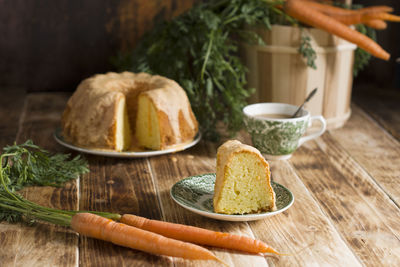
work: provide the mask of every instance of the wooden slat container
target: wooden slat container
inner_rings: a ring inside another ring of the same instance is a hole
[[[257,90],[250,100],[251,103],[264,102],[279,102],[300,105],[311,90],[318,86],[318,92],[311,101],[307,104],[306,109],[310,111],[312,115],[322,115],[326,118],[329,129],[338,128],[344,125],[351,113],[350,106],[352,83],[353,73],[352,75],[355,45],[318,29],[300,29],[296,27],[273,25],[271,30],[259,29],[254,30],[261,36],[266,45],[251,45],[243,44],[242,49],[242,57],[249,70],[248,77],[248,86]],[[298,52],[302,34],[310,36],[312,46],[317,54],[316,64],[317,70],[307,67],[305,60]]]

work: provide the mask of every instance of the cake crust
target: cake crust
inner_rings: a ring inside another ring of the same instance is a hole
[[[223,204],[221,204],[223,195],[224,187],[228,186],[227,183],[227,178],[229,174],[229,170],[231,167],[233,159],[238,155],[248,155],[253,157],[257,160],[257,164],[261,164],[261,165],[265,172],[265,188],[262,188],[269,197],[270,195],[270,202],[268,206],[261,206],[256,210],[252,210],[254,213],[266,211],[271,211],[276,209],[275,202],[275,194],[271,186],[269,165],[267,161],[263,158],[260,152],[255,148],[251,146],[246,145],[236,140],[231,140],[226,142],[218,148],[217,157],[217,162],[216,181],[214,191],[213,203],[215,212],[222,213],[226,213],[230,214],[223,206]]]
[[[124,100],[127,106],[129,127],[132,132],[132,140],[138,140],[134,137],[136,130],[136,124],[138,108],[138,97],[142,95],[150,99],[157,111],[161,138],[160,145],[155,149],[164,149],[170,145],[178,144],[193,139],[198,130],[198,123],[193,113],[185,91],[174,81],[161,76],[128,72],[117,73],[112,72],[104,74],[99,74],[84,80],[78,85],[77,89],[69,100],[62,116],[62,125],[63,135],[66,140],[76,145],[98,149],[107,149],[118,150],[116,138],[117,134],[117,110],[119,101]]]

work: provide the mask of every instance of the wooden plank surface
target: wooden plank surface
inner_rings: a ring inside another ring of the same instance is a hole
[[[280,251],[294,255],[292,256],[271,258],[267,261],[272,265],[275,266],[361,266],[359,260],[347,246],[342,239],[340,232],[334,226],[316,201],[306,185],[304,185],[302,180],[296,173],[294,168],[286,161],[271,161],[271,170],[275,181],[289,188],[294,195],[295,201],[293,205],[290,209],[283,213],[264,220],[249,223],[256,236],[274,246]],[[317,158],[309,160],[309,165],[318,164]],[[300,156],[296,155],[294,159]]]
[[[376,183],[400,206],[400,170],[399,166],[400,152],[400,145],[399,141],[393,138],[393,136],[384,131],[377,123],[357,106],[352,105],[353,115],[347,124],[341,129],[331,131],[332,135],[342,147],[344,147],[351,157],[366,170]],[[397,113],[400,118],[400,111]]]
[[[81,80],[97,73],[103,73],[116,69],[110,62],[110,57],[116,57],[119,52],[126,52],[132,50],[144,33],[150,31],[156,24],[181,14],[192,6],[195,0],[121,0],[108,1],[88,0],[83,2],[79,1],[60,0],[56,1],[45,0],[40,3],[21,1],[0,1],[0,16],[3,20],[0,24],[0,31],[2,35],[2,42],[0,42],[0,84],[11,86],[18,85],[26,88],[30,91],[58,91],[63,90],[73,91]]]
[[[19,127],[20,118],[22,114],[24,106],[26,93],[24,89],[20,88],[12,88],[4,87],[6,88],[1,88],[2,92],[2,96],[0,98],[0,149],[7,145],[11,145],[15,141]]]
[[[400,90],[398,89],[376,88],[376,86],[368,85],[364,85],[359,88],[354,92],[353,96],[355,103],[359,106],[370,116],[375,120],[400,142]]]
[[[1,236],[6,238],[0,238],[0,257],[2,266],[78,266],[78,252],[77,248],[78,240],[77,235],[71,231],[66,231],[65,227],[60,227],[42,223],[37,223],[33,226],[29,226],[18,224],[13,225],[1,223]],[[23,112],[22,122],[16,139],[18,144],[24,142],[28,139],[32,139],[34,143],[50,151],[59,151],[60,147],[55,142],[52,136],[55,128],[59,125],[60,117],[61,112],[64,108],[67,97],[65,94],[34,94],[27,97]],[[27,198],[40,204],[57,208],[72,209],[76,209],[78,203],[76,181],[68,183],[64,188],[44,187],[34,187],[26,188],[23,193]]]
[[[80,192],[80,209],[85,210],[108,211],[122,214],[129,213],[160,219],[161,215],[157,196],[155,193],[154,184],[150,172],[147,159],[120,159],[90,156],[89,155],[90,173],[81,177]],[[79,245],[80,255],[80,265],[85,266],[150,266],[155,265],[166,266],[170,265],[170,259],[164,257],[160,257],[122,247],[115,246],[110,243],[81,236]]]
[[[84,209],[137,214],[149,218],[203,227],[209,229],[240,234],[257,238],[284,253],[290,252],[291,256],[272,256],[253,255],[220,249],[209,248],[219,257],[232,266],[400,266],[400,249],[399,168],[398,161],[400,154],[399,142],[383,128],[380,122],[366,113],[358,105],[353,105],[351,118],[343,128],[329,131],[319,138],[302,146],[289,161],[270,161],[274,180],[289,188],[295,194],[295,202],[291,208],[283,213],[263,220],[251,222],[224,222],[203,217],[192,213],[177,205],[170,197],[169,190],[174,183],[188,176],[215,171],[215,158],[217,145],[203,141],[193,148],[178,153],[149,158],[135,159],[124,159],[87,156],[91,172],[62,188],[42,187],[26,188],[23,193],[30,199],[40,204],[65,209]],[[153,255],[113,245],[106,242],[78,236],[66,228],[39,223],[31,227],[19,224],[13,225],[2,222],[0,226],[0,266],[221,266],[216,262],[191,261]],[[53,152],[72,152],[56,144],[52,136],[54,130],[59,124],[60,117],[69,94],[39,93],[18,100],[19,106],[14,106],[4,99],[0,99],[0,116],[9,115],[0,129],[0,142],[8,142],[16,138],[19,143],[28,139]],[[249,141],[243,134],[240,139]]]
[[[160,196],[162,207],[164,220],[172,222],[201,227],[216,231],[228,232],[250,236],[254,236],[246,223],[234,222],[223,222],[216,220],[206,218],[186,210],[176,204],[171,198],[169,192],[174,183],[189,176],[205,173],[215,172],[215,164],[216,146],[210,143],[202,142],[197,146],[187,151],[177,153],[172,156],[164,156],[150,159],[153,175],[156,181]],[[264,258],[258,255],[252,255],[220,249],[211,249],[215,254],[224,261],[229,264],[240,266],[244,266],[247,264],[250,266],[268,266]],[[173,259],[176,266],[220,266],[213,261],[199,262],[197,263],[192,261],[177,259]]]
[[[400,210],[382,190],[371,179],[355,161],[351,159],[345,151],[331,138],[330,134],[326,133],[317,142],[309,142],[296,152],[296,156],[289,161],[295,166],[298,175],[309,189],[312,196],[318,201],[321,208],[339,231],[346,242],[365,266],[400,266],[400,241],[399,237],[400,231]]]

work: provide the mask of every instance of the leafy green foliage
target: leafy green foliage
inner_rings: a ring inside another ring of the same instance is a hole
[[[156,26],[151,32],[147,34],[130,55],[120,55],[115,62],[120,70],[142,71],[165,76],[177,81],[186,91],[195,114],[201,125],[201,129],[207,139],[217,140],[219,136],[216,130],[217,121],[223,121],[228,125],[228,129],[232,134],[242,127],[242,109],[246,104],[246,100],[254,90],[246,88],[246,69],[238,57],[239,42],[244,39],[249,42],[262,43],[261,39],[253,32],[244,30],[246,26],[262,25],[270,29],[271,21],[271,11],[275,14],[277,9],[267,2],[258,0],[220,0],[196,5],[186,13],[170,21]]]
[[[1,208],[12,200],[16,200],[20,198],[16,195],[10,199],[10,194],[27,186],[31,186],[35,185],[42,186],[61,186],[66,182],[70,180],[75,179],[80,175],[89,171],[86,161],[78,156],[68,161],[69,155],[65,154],[59,154],[51,155],[46,151],[35,145],[30,140],[20,145],[16,144],[3,148],[4,153],[1,154],[0,159],[1,166],[0,171],[0,221],[5,220],[11,222],[20,221],[23,213],[13,210]]]
[[[307,65],[308,66],[314,69],[317,69],[315,62],[317,55],[311,44],[311,39],[309,36],[305,35],[302,32],[300,44],[298,51],[306,61]]]
[[[26,186],[38,185],[41,186],[61,186],[66,182],[72,179],[76,179],[81,174],[89,172],[86,161],[78,156],[68,161],[69,155],[67,154],[60,154],[50,155],[48,152],[33,144],[32,140],[29,140],[24,143],[19,145],[16,144],[3,148],[5,157],[3,163],[2,174],[9,189],[13,190],[19,190]]]
[[[120,71],[127,70],[135,72],[144,72],[166,76],[178,82],[186,91],[195,114],[201,125],[201,129],[206,139],[216,140],[220,137],[216,129],[218,120],[224,122],[228,127],[229,132],[233,134],[242,127],[242,109],[246,104],[248,98],[254,90],[246,87],[246,68],[238,57],[239,41],[245,41],[249,43],[263,44],[262,40],[256,33],[246,30],[251,26],[263,26],[270,30],[271,24],[289,25],[300,24],[276,6],[283,5],[284,1],[262,0],[217,0],[198,4],[185,13],[168,22],[156,25],[154,29],[146,34],[142,40],[132,52],[127,54],[120,53],[117,57],[113,59],[113,63]],[[307,65],[315,69],[316,54],[311,45],[310,37],[302,36],[299,52],[305,58]],[[357,50],[356,55],[355,68],[356,72],[369,61],[368,55],[363,51]]]

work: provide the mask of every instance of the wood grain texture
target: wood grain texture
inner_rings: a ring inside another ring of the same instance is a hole
[[[0,30],[2,37],[0,44],[0,56],[2,60],[0,66],[0,85],[15,86],[21,86],[31,91],[57,91],[64,90],[73,91],[81,80],[97,73],[103,73],[113,69],[109,59],[120,51],[126,51],[133,48],[145,31],[151,30],[155,24],[171,18],[183,12],[193,5],[196,0],[119,0],[115,1],[101,0],[72,1],[66,0],[53,1],[44,0],[39,3],[17,0],[15,1],[0,1]]]
[[[118,159],[92,156],[88,156],[90,167],[90,173],[83,176],[81,180],[80,189],[80,209],[85,210],[108,211],[122,214],[129,213],[159,219],[161,218],[161,213],[153,181],[150,172],[147,159]],[[161,257],[126,248],[121,247],[102,241],[84,237],[80,237],[80,264],[83,266],[149,266],[158,265],[167,266],[171,264],[171,260],[167,257]]]
[[[364,112],[354,105],[352,105],[354,115],[353,115],[348,123],[341,129],[336,131],[332,131],[332,135],[343,148],[344,146],[351,157],[360,164],[384,191],[400,206],[400,170],[399,166],[400,150],[400,143],[385,131]]]
[[[78,240],[77,235],[63,227],[60,227],[43,223],[37,223],[33,226],[27,226],[19,224],[11,225],[2,222],[0,244],[2,248],[0,251],[0,261],[2,266],[77,266],[78,262],[78,252],[77,248]],[[46,149],[59,152],[60,148],[55,142],[52,136],[55,128],[58,126],[62,109],[63,110],[67,97],[65,94],[34,94],[27,97],[24,109],[21,124],[17,138],[17,143],[25,142],[28,139],[32,139],[34,143]],[[66,209],[77,209],[78,203],[76,182],[74,181],[62,188],[44,187],[35,187],[27,188],[22,192],[27,198],[42,205]]]
[[[249,86],[256,88],[256,94],[249,100],[253,103],[264,102],[276,102],[301,105],[306,97],[315,87],[319,89],[311,101],[306,104],[306,109],[313,115],[323,115],[327,121],[328,128],[337,128],[343,125],[350,115],[350,104],[352,84],[352,67],[354,51],[356,47],[348,42],[318,29],[302,29],[295,27],[276,25],[272,25],[271,30],[260,28],[253,29],[263,40],[266,45],[242,45],[242,59],[249,70],[248,74]],[[302,36],[308,36],[317,56],[315,60],[316,69],[307,66],[305,59],[298,52]]]
[[[24,89],[19,87],[14,88],[2,87],[1,89],[2,95],[0,98],[0,121],[1,119],[0,128],[0,146],[1,148],[7,145],[11,145],[16,139],[16,137],[19,127],[19,123],[20,119],[24,106],[26,93]]]
[[[205,142],[201,142],[199,145],[186,151],[175,154],[171,156],[164,156],[150,159],[150,162],[155,180],[159,191],[163,214],[163,219],[166,221],[201,227],[212,230],[234,233],[249,236],[254,236],[247,223],[223,222],[203,217],[186,210],[176,204],[170,197],[170,190],[173,184],[180,180],[189,176],[204,173],[215,172],[215,165],[216,145]],[[221,249],[210,248],[216,255],[227,263],[233,266],[268,266],[264,258],[258,255],[254,255]],[[220,264],[212,261],[191,261],[179,259],[174,259],[175,266],[221,266]]]
[[[286,161],[270,161],[273,180],[289,188],[294,195],[295,201],[292,207],[283,213],[266,219],[261,221],[251,222],[250,225],[256,236],[282,252],[292,254],[289,256],[268,258],[268,263],[272,266],[362,266],[351,250],[347,247],[340,234],[331,222],[326,216],[310,193],[308,188],[297,175],[294,168]]]
[[[358,87],[355,91],[353,95],[355,101],[354,102],[360,107],[370,116],[375,120],[392,135],[400,142],[400,90],[389,89],[385,88],[377,88],[370,85],[363,85]]]
[[[283,213],[263,220],[246,223],[217,221],[194,214],[175,204],[168,193],[174,183],[188,176],[215,171],[215,160],[217,144],[202,141],[194,147],[178,153],[143,159],[124,159],[86,156],[90,164],[91,172],[80,179],[79,183],[72,181],[62,188],[34,187],[23,189],[23,194],[31,200],[46,206],[69,209],[86,209],[137,214],[145,217],[256,237],[282,252],[294,254],[289,256],[272,257],[211,248],[214,253],[232,266],[400,266],[400,249],[399,168],[398,161],[400,154],[399,142],[377,122],[357,105],[352,105],[353,115],[343,128],[329,131],[314,141],[308,142],[296,151],[290,161],[276,161],[270,162],[274,180],[288,187],[295,194],[295,202],[291,208]],[[81,237],[66,228],[42,223],[29,226],[0,223],[0,266],[220,266],[217,262],[191,261],[153,255],[121,247],[102,241]],[[0,99],[0,115],[10,115],[3,121],[11,127],[3,127],[4,132],[0,132],[0,140],[7,140],[14,135],[19,143],[31,138],[37,144],[53,152],[72,152],[55,143],[52,134],[57,126],[69,94],[49,93],[35,93],[16,101],[21,107],[14,106],[6,100]],[[242,133],[238,139],[249,143],[249,136]]]
[[[400,210],[370,178],[356,162],[350,158],[344,150],[326,133],[323,137],[318,139],[317,143],[313,142],[306,143],[296,152],[296,156],[291,159],[297,173],[319,204],[324,213],[331,219],[343,238],[365,266],[398,266],[400,262],[400,247],[399,230]]]

